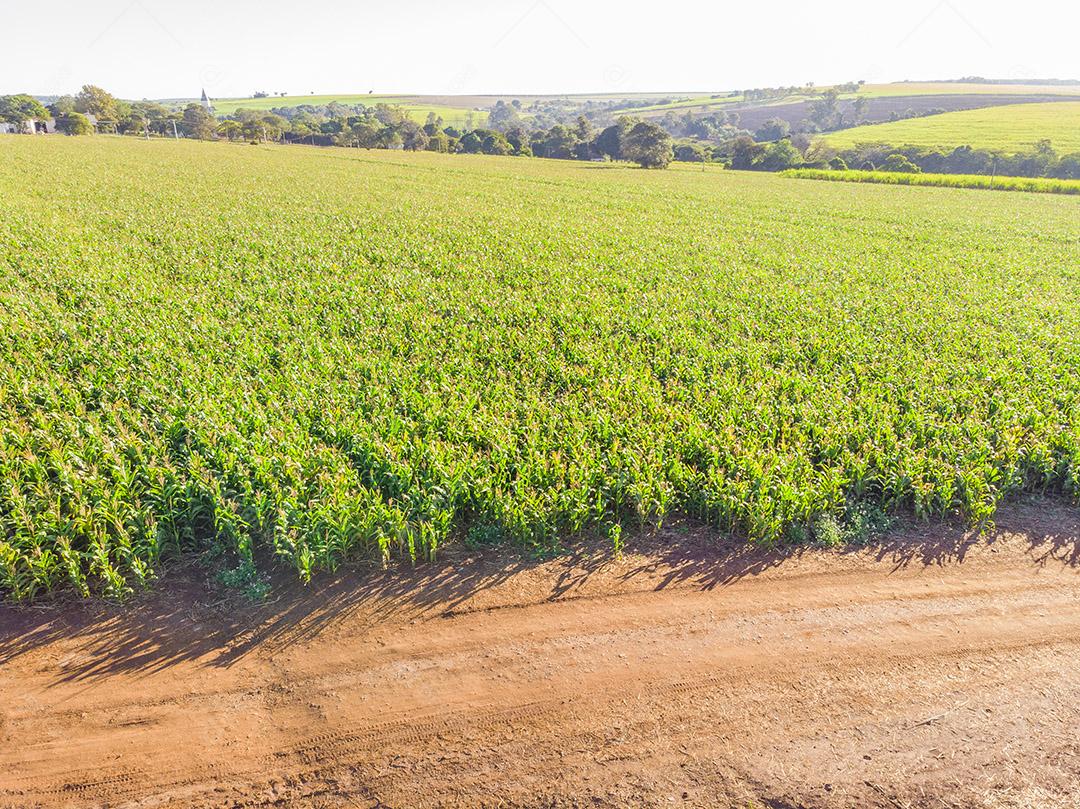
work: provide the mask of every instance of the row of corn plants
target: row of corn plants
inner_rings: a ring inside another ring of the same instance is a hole
[[[614,166],[379,153],[333,154],[301,149],[95,139],[0,138],[0,593],[25,602],[57,589],[119,598],[152,582],[169,559],[194,552],[217,555],[238,581],[280,564],[305,579],[350,559],[433,559],[445,543],[465,538],[547,550],[576,532],[598,531],[622,543],[622,529],[684,512],[756,543],[800,539],[861,503],[894,513],[990,520],[1003,499],[1025,490],[1080,495],[1080,209],[1071,197],[954,194],[923,199],[866,192],[853,207],[850,189],[753,174],[652,173]]]

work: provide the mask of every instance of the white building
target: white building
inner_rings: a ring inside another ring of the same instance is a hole
[[[51,117],[43,121],[37,120],[24,122],[20,124],[0,122],[0,134],[54,134],[58,132],[55,118]],[[85,116],[97,130],[97,120],[94,115],[88,114]]]

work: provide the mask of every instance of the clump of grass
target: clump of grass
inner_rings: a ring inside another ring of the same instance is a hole
[[[879,507],[871,503],[857,502],[849,506],[841,516],[830,513],[820,514],[814,521],[811,531],[814,541],[822,546],[834,548],[851,545],[864,545],[886,532],[894,524],[894,520]]]
[[[250,560],[245,560],[233,568],[221,570],[217,576],[219,583],[226,587],[236,590],[252,601],[262,601],[270,594],[270,584],[265,574],[261,573]]]
[[[490,524],[478,524],[470,527],[467,533],[465,543],[470,549],[478,549],[497,545],[505,540],[505,535],[503,531],[499,526]]]

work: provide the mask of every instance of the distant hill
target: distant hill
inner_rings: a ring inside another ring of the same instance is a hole
[[[359,105],[372,106],[382,103],[408,108],[412,118],[421,124],[425,121],[430,112],[442,117],[446,125],[465,126],[471,118],[473,125],[482,125],[487,117],[486,111],[476,109],[477,105],[468,103],[471,99],[464,97],[459,101],[442,98],[406,95],[336,94],[334,95],[274,96],[255,98],[213,99],[214,111],[220,115],[229,115],[241,109],[260,110],[297,107],[305,105],[322,106],[337,102],[349,106]]]
[[[1008,105],[961,111],[843,130],[824,136],[828,143],[838,148],[846,148],[861,143],[879,142],[900,145],[952,148],[961,145],[1012,152],[1028,149],[1041,139],[1048,139],[1059,154],[1080,151],[1080,100],[1072,101]]]

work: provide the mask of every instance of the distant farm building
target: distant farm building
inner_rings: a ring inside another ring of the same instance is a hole
[[[56,131],[54,119],[50,118],[44,121],[28,121],[20,123],[0,122],[0,134],[50,134]]]
[[[55,134],[59,132],[55,118],[51,117],[45,120],[28,121],[20,123],[0,122],[0,134]],[[95,115],[87,114],[85,116],[96,130],[98,129],[98,121]]]

